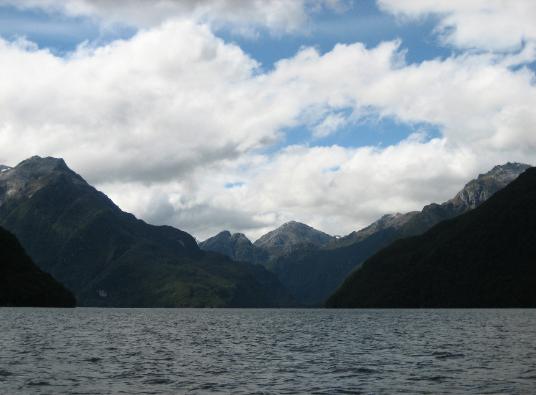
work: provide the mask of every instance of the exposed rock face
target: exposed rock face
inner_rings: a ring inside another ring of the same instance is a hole
[[[487,200],[498,191],[504,188],[530,167],[530,165],[518,163],[506,163],[508,164],[495,166],[492,170],[484,174],[479,175],[477,179],[470,181],[454,198],[443,204],[450,205],[454,210],[457,209],[461,212],[470,209],[474,209]]]
[[[200,243],[199,245],[202,250],[216,252],[220,253],[227,256],[236,261],[241,262],[259,263],[267,261],[269,258],[268,254],[259,248],[253,245],[249,239],[243,233],[236,233],[232,234],[228,231],[223,231],[218,234]]]
[[[259,265],[236,263],[221,255],[201,251],[193,237],[187,233],[168,226],[152,226],[119,209],[108,197],[88,184],[60,159],[33,157],[0,174],[0,224],[16,235],[25,249],[39,267],[49,273],[75,293],[80,305],[105,306],[151,306],[174,307],[184,306],[245,307],[280,306],[290,302],[290,298],[275,276]]]
[[[526,164],[516,163],[508,163],[496,166],[488,172],[480,175],[466,184],[463,189],[458,192],[455,197],[441,204],[433,203],[424,207],[422,211],[417,211],[406,213],[387,214],[372,224],[363,229],[333,241],[328,247],[333,248],[347,246],[365,239],[376,233],[388,229],[400,232],[402,237],[409,236],[422,233],[440,221],[454,217],[477,207],[498,191],[502,189],[530,167]]]
[[[62,159],[50,158],[41,158],[36,156],[22,162],[14,168],[3,166],[0,169],[0,207],[6,200],[14,200],[31,198],[35,193],[44,187],[52,180],[59,177],[68,177],[72,183],[81,183],[85,182],[78,175],[70,170]]]
[[[345,281],[343,285],[329,298],[327,305],[331,307],[368,307],[379,308],[446,307],[450,308],[493,307],[536,307],[536,180],[536,168],[529,169],[502,190],[491,196],[486,188],[481,188],[482,184],[491,181],[494,186],[497,180],[506,182],[513,177],[508,170],[499,167],[492,170],[498,176],[492,178],[481,176],[454,199],[465,207],[477,204],[476,208],[448,221],[444,221],[421,235],[400,240],[383,249],[369,259]]]
[[[333,239],[333,237],[323,232],[317,230],[305,224],[293,221],[284,224],[278,228],[266,234],[254,242],[254,245],[259,248],[265,251],[272,257],[276,257],[288,254],[294,251],[309,249],[316,249],[325,245]]]

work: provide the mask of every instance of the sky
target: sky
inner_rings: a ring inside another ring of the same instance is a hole
[[[187,231],[202,240],[223,230],[242,232],[253,239],[289,220],[301,221],[333,235],[343,235],[361,228],[385,214],[418,210],[428,203],[448,200],[473,177],[509,160],[536,164],[536,2],[529,0],[405,0],[154,0],[0,0],[0,163],[13,166],[32,155],[63,157],[71,168],[113,199],[120,207],[153,224],[168,224]]]

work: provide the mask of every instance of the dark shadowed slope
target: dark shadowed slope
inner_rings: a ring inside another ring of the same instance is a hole
[[[443,220],[449,219],[475,208],[496,192],[504,187],[530,166],[513,162],[499,166],[471,181],[453,198],[442,204],[431,204],[424,207],[422,211],[403,214],[387,215],[359,232],[355,232],[341,239],[332,240],[325,248],[309,251],[303,250],[284,255],[270,263],[270,270],[277,274],[280,280],[292,293],[298,302],[305,305],[320,305],[329,297],[352,271],[373,254],[400,238],[421,234]]]
[[[288,295],[275,276],[258,265],[239,264],[222,255],[200,251],[193,237],[187,233],[168,226],[152,226],[119,209],[113,202],[86,182],[60,159],[34,157],[0,173],[0,224],[14,233],[38,266],[52,275],[75,293],[81,305],[106,306],[285,306],[289,301]]]
[[[35,265],[14,236],[6,230],[0,228],[0,306],[22,306],[45,307],[73,307],[75,304],[74,296],[66,289],[49,275],[41,270]]]
[[[328,301],[326,306],[335,307],[536,307],[536,169],[532,168],[476,209],[451,220],[440,223],[422,235],[397,241],[368,260],[346,280],[339,290]]]

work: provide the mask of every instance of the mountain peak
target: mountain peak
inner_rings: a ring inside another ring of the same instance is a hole
[[[251,243],[251,242],[244,233],[235,233],[231,235],[231,239],[236,242],[246,242]]]
[[[333,237],[325,233],[315,229],[308,225],[295,221],[289,221],[255,241],[254,245],[266,251],[273,256],[283,255],[297,249],[305,247],[320,247],[326,245]]]
[[[59,158],[34,156],[21,162],[13,168],[9,168],[5,166],[0,170],[0,206],[5,201],[9,199],[15,199],[27,197],[31,197],[36,192],[60,177],[68,177],[68,179],[77,184],[85,184],[85,180],[69,168],[63,159]]]
[[[487,203],[439,225],[418,236],[404,239],[390,245],[368,259],[359,270],[354,271],[328,301],[328,307],[380,308],[444,308],[531,307],[536,304],[534,258],[536,254],[536,211],[533,204],[536,199],[536,168],[527,170],[510,184],[490,198]]]
[[[56,170],[59,171],[71,171],[63,159],[61,158],[47,157],[33,156],[25,160],[24,160],[17,165],[16,168],[21,169],[25,169],[29,171],[38,172],[48,172]]]
[[[510,162],[495,166],[487,172],[479,175],[474,179],[470,181],[451,199],[441,204],[432,203],[424,207],[420,212],[416,211],[405,213],[387,214],[367,227],[336,240],[329,244],[331,248],[344,247],[363,240],[384,230],[392,230],[400,233],[400,237],[419,234],[428,229],[436,223],[463,213],[477,207],[498,191],[505,187],[531,166],[526,164],[514,162]]]
[[[516,162],[508,162],[504,164],[494,166],[491,170],[483,174],[479,174],[476,180],[480,180],[488,178],[492,178],[496,180],[503,180],[509,183],[518,176],[526,170],[531,167],[530,165]]]
[[[202,250],[220,253],[229,257],[234,260],[244,262],[250,262],[255,263],[266,259],[265,255],[253,245],[249,239],[242,233],[237,233],[231,234],[227,229],[213,236],[198,244]]]
[[[479,174],[477,178],[470,181],[464,187],[454,198],[445,203],[466,209],[474,209],[489,198],[495,193],[505,187],[514,180],[522,173],[532,166],[514,162],[509,162],[502,165],[498,165],[494,167],[489,171],[483,174]]]
[[[286,222],[279,227],[278,229],[294,229],[305,228],[309,228],[313,229],[313,228],[303,223],[292,220],[287,222]]]
[[[231,232],[227,230],[224,230],[218,233],[218,234],[214,236],[215,238],[230,239],[232,236]]]

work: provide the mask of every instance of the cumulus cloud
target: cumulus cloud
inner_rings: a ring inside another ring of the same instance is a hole
[[[388,212],[403,212],[418,209],[432,201],[441,201],[453,195],[479,168],[478,158],[469,150],[452,148],[444,139],[423,140],[414,136],[386,149],[369,147],[347,148],[338,146],[322,147],[291,146],[271,157],[250,156],[252,163],[244,169],[244,160],[241,164],[228,162],[218,173],[209,168],[199,173],[203,180],[193,194],[181,183],[168,183],[159,185],[121,184],[102,186],[114,198],[122,202],[122,206],[158,223],[172,223],[179,224],[203,239],[223,229],[245,232],[254,239],[281,223],[291,220],[303,221],[333,234],[345,234],[362,227]],[[240,187],[229,189],[223,187],[225,181],[238,179],[243,182]]]
[[[536,42],[536,3],[532,0],[518,0],[514,1],[498,0],[477,0],[461,1],[439,0],[434,1],[422,0],[409,0],[405,1],[391,0],[377,0],[382,9],[406,18],[418,18],[428,15],[437,16],[440,20],[437,30],[444,42],[462,48],[471,48],[498,51],[507,51],[518,50],[527,42]]]
[[[95,18],[106,26],[111,26],[117,24],[146,28],[157,26],[171,19],[187,19],[210,24],[215,27],[228,27],[235,32],[254,36],[258,27],[267,29],[274,33],[294,33],[305,28],[311,12],[317,12],[323,8],[328,8],[336,11],[345,9],[341,0],[250,0],[246,1],[238,0],[126,0],[119,1],[111,0],[0,0],[0,5],[8,5],[17,7],[21,9],[40,9],[47,12],[59,12],[71,16],[79,16]]]
[[[257,62],[237,47],[215,36],[209,26],[186,20],[175,20],[138,32],[134,37],[94,48],[81,46],[66,58],[57,56],[26,41],[0,42],[0,163],[11,165],[33,154],[61,156],[78,172],[109,194],[120,206],[151,222],[172,224],[203,238],[222,229],[245,232],[253,237],[290,219],[301,220],[331,233],[343,234],[355,230],[387,212],[415,210],[432,201],[442,201],[452,196],[470,177],[508,159],[534,163],[536,90],[533,71],[521,65],[527,56],[518,52],[510,54],[469,53],[407,65],[398,41],[384,42],[371,49],[360,43],[337,45],[324,55],[314,48],[302,48],[295,56],[278,61],[270,72],[261,71]],[[357,122],[369,113],[408,124],[433,124],[441,130],[441,137],[430,139],[419,133],[391,147],[320,147],[298,145],[267,153],[293,126],[311,127],[311,135],[326,136],[348,122]]]
[[[276,115],[269,118],[254,111],[263,105],[262,98],[252,101],[253,79],[257,64],[234,45],[226,44],[212,35],[208,29],[188,22],[167,24],[157,29],[141,33],[127,41],[117,41],[107,46],[94,49],[81,48],[67,59],[57,57],[46,50],[35,50],[24,43],[0,41],[0,69],[9,79],[2,79],[0,140],[13,148],[4,154],[9,161],[15,156],[41,152],[73,158],[74,165],[83,169],[91,169],[88,175],[96,182],[114,179],[160,180],[184,174],[203,162],[235,157],[242,152],[274,139],[281,119]],[[106,168],[97,165],[103,156],[108,158]]]

